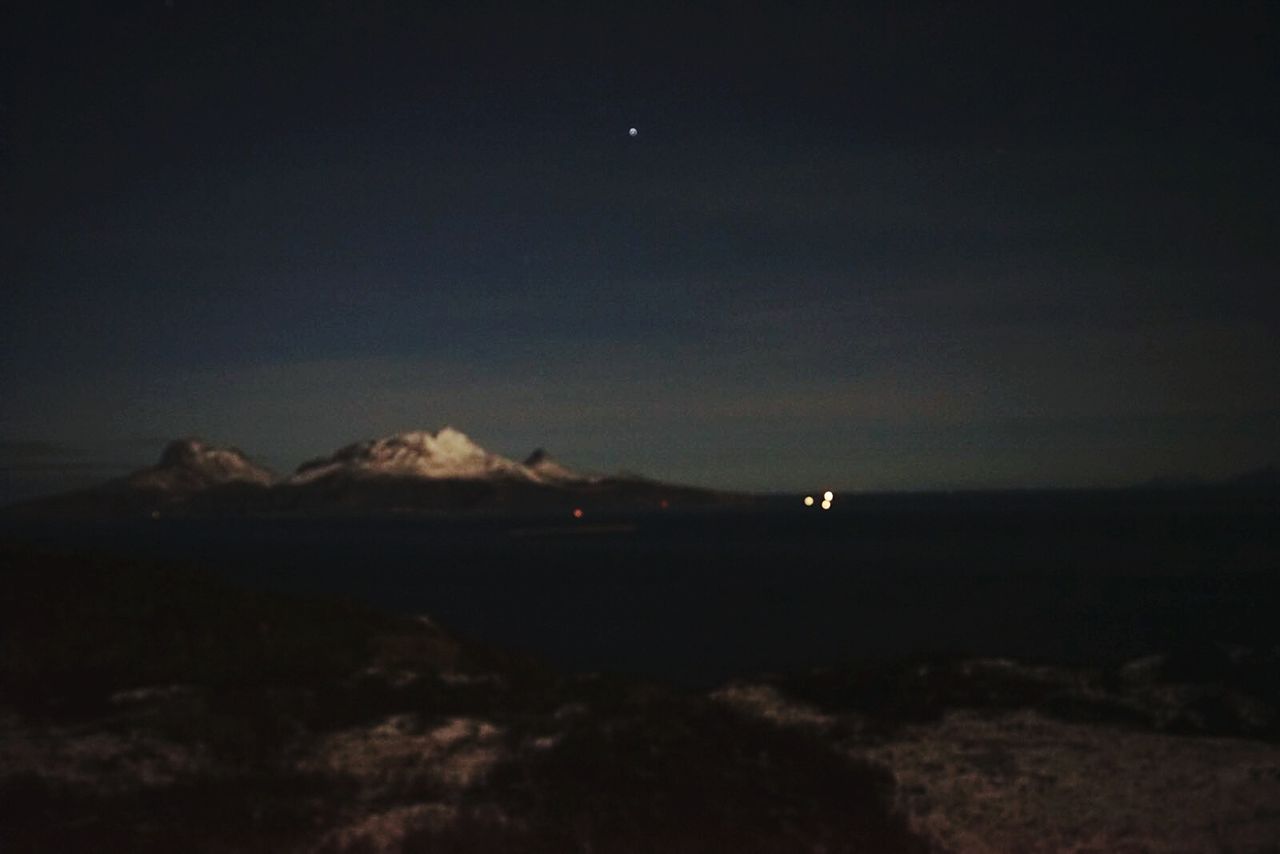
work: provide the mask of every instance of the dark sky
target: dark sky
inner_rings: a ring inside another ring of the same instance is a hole
[[[907,3],[675,6],[577,14],[569,6],[393,3],[173,3],[41,4],[6,28],[2,113],[4,263],[0,355],[0,492],[24,494],[87,481],[154,459],[166,437],[191,434],[239,446],[281,470],[355,439],[453,424],[490,449],[516,457],[541,444],[571,464],[731,487],[900,489],[1129,483],[1164,474],[1225,475],[1280,459],[1280,81],[1274,3]]]

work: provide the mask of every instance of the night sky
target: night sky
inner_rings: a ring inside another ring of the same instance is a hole
[[[392,3],[172,3],[38,4],[5,27],[1,111],[4,255],[0,316],[0,499],[94,482],[156,459],[165,439],[190,434],[237,446],[282,471],[355,439],[453,424],[491,450],[519,458],[540,444],[573,466],[753,490],[896,489],[1124,484],[1164,475],[1224,476],[1280,460],[1280,14],[1273,3],[907,3],[675,6],[571,13],[568,6]]]

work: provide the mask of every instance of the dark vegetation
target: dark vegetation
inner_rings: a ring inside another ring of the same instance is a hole
[[[915,851],[922,845],[894,811],[890,777],[849,754],[961,708],[994,715],[1026,708],[1055,719],[1195,736],[1228,736],[1280,743],[1280,675],[1277,499],[1269,490],[1169,490],[950,496],[849,496],[830,514],[792,512],[794,501],[746,513],[615,514],[630,533],[587,537],[487,514],[401,519],[138,520],[117,527],[8,521],[13,538],[82,547],[80,555],[13,545],[0,551],[0,851],[216,851],[361,850],[369,841],[336,832],[422,803],[445,808],[449,819],[407,825],[404,849],[443,852]],[[374,777],[314,762],[328,740],[408,714],[410,740],[461,719],[491,724],[497,760],[473,784],[459,786],[396,766]],[[414,618],[418,610],[472,617],[481,637],[594,639],[601,652],[577,669],[661,663],[690,674],[683,688],[625,676],[571,675]],[[822,726],[781,727],[708,695],[731,675],[697,668],[719,654],[727,661],[764,661],[780,675],[750,678],[831,718]],[[341,589],[387,607],[263,591],[270,582],[284,589]],[[215,574],[174,564],[163,556],[198,555]],[[804,662],[822,640],[830,661]],[[75,754],[98,738],[112,749]]]
[[[746,718],[700,695],[632,679],[561,677],[525,659],[470,642],[412,618],[387,616],[355,604],[244,591],[194,570],[158,564],[55,554],[8,546],[0,552],[0,580],[7,592],[0,605],[0,711],[6,718],[0,738],[64,738],[106,733],[128,740],[143,736],[190,748],[202,758],[199,767],[158,785],[127,779],[127,762],[91,767],[88,782],[28,771],[0,775],[0,848],[6,851],[278,851],[339,844],[325,833],[351,816],[354,804],[369,811],[424,800],[445,801],[455,810],[456,821],[412,832],[404,842],[409,851],[793,851],[919,851],[923,846],[891,811],[888,774],[834,752],[815,734],[788,731]],[[431,720],[474,715],[501,725],[506,756],[478,786],[455,792],[425,779],[370,790],[366,781],[298,764],[324,735],[407,711]],[[146,701],[122,702],[120,692],[155,687],[161,691]],[[555,737],[554,748],[530,752],[520,747],[538,736]],[[403,670],[421,675],[402,684],[384,677]]]
[[[421,833],[413,841],[425,850],[472,851],[521,851],[696,852],[715,851],[784,852],[820,850],[834,852],[890,852],[927,850],[886,807],[893,793],[888,772],[860,764],[834,751],[815,734],[788,730],[744,718],[710,701],[661,694],[645,697],[628,696],[593,710],[593,718],[570,730],[555,749],[528,763],[500,766],[485,792],[525,819],[515,830],[465,821],[442,831]]]
[[[931,722],[958,708],[996,713],[1029,708],[1061,721],[1108,724],[1187,735],[1228,736],[1280,742],[1280,649],[1260,650],[1222,644],[1192,645],[1121,666],[1031,666],[1004,660],[937,660],[910,662],[867,662],[774,677],[770,680],[783,694],[834,715],[855,715],[866,723],[862,738],[890,737],[905,725]]]

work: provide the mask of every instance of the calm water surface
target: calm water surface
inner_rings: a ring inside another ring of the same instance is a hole
[[[539,655],[566,669],[624,671],[700,684],[751,671],[784,670],[856,659],[930,655],[990,655],[1077,661],[1116,660],[1216,640],[1266,646],[1280,643],[1280,517],[1275,500],[1263,497],[1145,493],[1041,493],[838,498],[831,513],[804,509],[795,496],[751,512],[560,518],[147,520],[125,523],[4,524],[3,534],[54,545],[197,563],[246,585],[296,592],[354,597],[387,609],[428,615],[459,632]]]

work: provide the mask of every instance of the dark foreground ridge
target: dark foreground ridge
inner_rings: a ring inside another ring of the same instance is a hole
[[[424,618],[392,617],[350,604],[246,592],[182,568],[7,549],[0,551],[4,636],[0,681],[0,847],[6,851],[431,851],[435,852],[828,851],[925,851],[892,807],[892,779],[884,769],[832,750],[816,732],[786,729],[741,713],[718,699],[645,682],[594,676],[563,677],[530,661],[455,636]]]
[[[459,636],[423,616],[392,616],[355,603],[249,591],[181,566],[0,546],[0,797],[0,851],[640,852],[790,852],[1057,851],[1088,842],[1099,850],[1271,850],[1280,824],[1280,650],[1209,644],[1113,665],[1031,665],[1007,659],[901,660],[736,678],[709,689],[679,689],[647,679],[557,672],[532,659]]]

